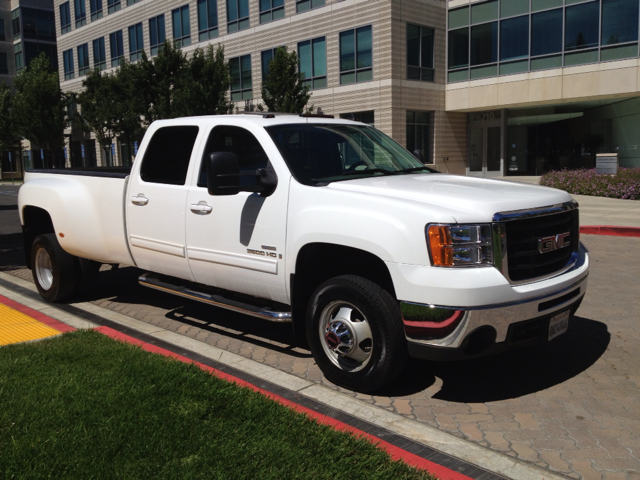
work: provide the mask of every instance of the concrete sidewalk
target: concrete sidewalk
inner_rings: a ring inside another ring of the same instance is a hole
[[[580,211],[580,224],[583,226],[614,226],[633,227],[640,228],[640,201],[636,200],[627,200],[599,197],[580,195],[571,195],[579,203]],[[508,177],[499,177],[495,179],[508,181],[538,185],[541,176],[510,176]]]

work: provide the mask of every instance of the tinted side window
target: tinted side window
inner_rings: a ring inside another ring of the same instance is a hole
[[[221,152],[225,152],[234,153],[238,158],[241,170],[253,170],[266,167],[268,163],[268,158],[261,145],[252,133],[240,127],[226,126],[218,126],[213,129],[210,134],[204,151],[204,155],[198,183],[199,187],[207,187],[206,174],[206,159],[210,153]]]
[[[142,180],[146,182],[179,185],[184,185],[186,178],[189,162],[199,129],[197,126],[174,126],[160,128],[154,134],[146,150],[143,160],[140,173]]]

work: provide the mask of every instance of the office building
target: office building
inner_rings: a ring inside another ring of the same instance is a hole
[[[446,99],[447,112],[467,112],[467,174],[485,176],[520,175],[539,175],[550,170],[593,167],[596,153],[616,153],[621,167],[640,167],[640,152],[638,136],[640,129],[640,85],[638,49],[639,0],[492,0],[480,2],[453,0],[448,3],[448,52]]]

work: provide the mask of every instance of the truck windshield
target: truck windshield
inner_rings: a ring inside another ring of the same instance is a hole
[[[266,129],[279,149],[291,172],[298,182],[308,185],[315,185],[358,178],[388,175],[399,175],[413,173],[429,173],[435,171],[426,167],[410,153],[384,134],[372,127],[363,125],[327,124],[288,124],[268,127]]]

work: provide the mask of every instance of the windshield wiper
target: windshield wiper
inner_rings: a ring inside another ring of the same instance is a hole
[[[340,174],[344,176],[349,175],[359,175],[371,173],[381,173],[390,175],[394,175],[399,173],[399,171],[396,171],[378,168],[377,168],[372,169],[356,170],[350,171],[346,171]]]
[[[425,166],[420,166],[422,167],[416,167],[408,168],[400,170],[402,172],[411,172],[423,170],[430,171],[428,172],[434,173],[434,170],[430,168]]]

